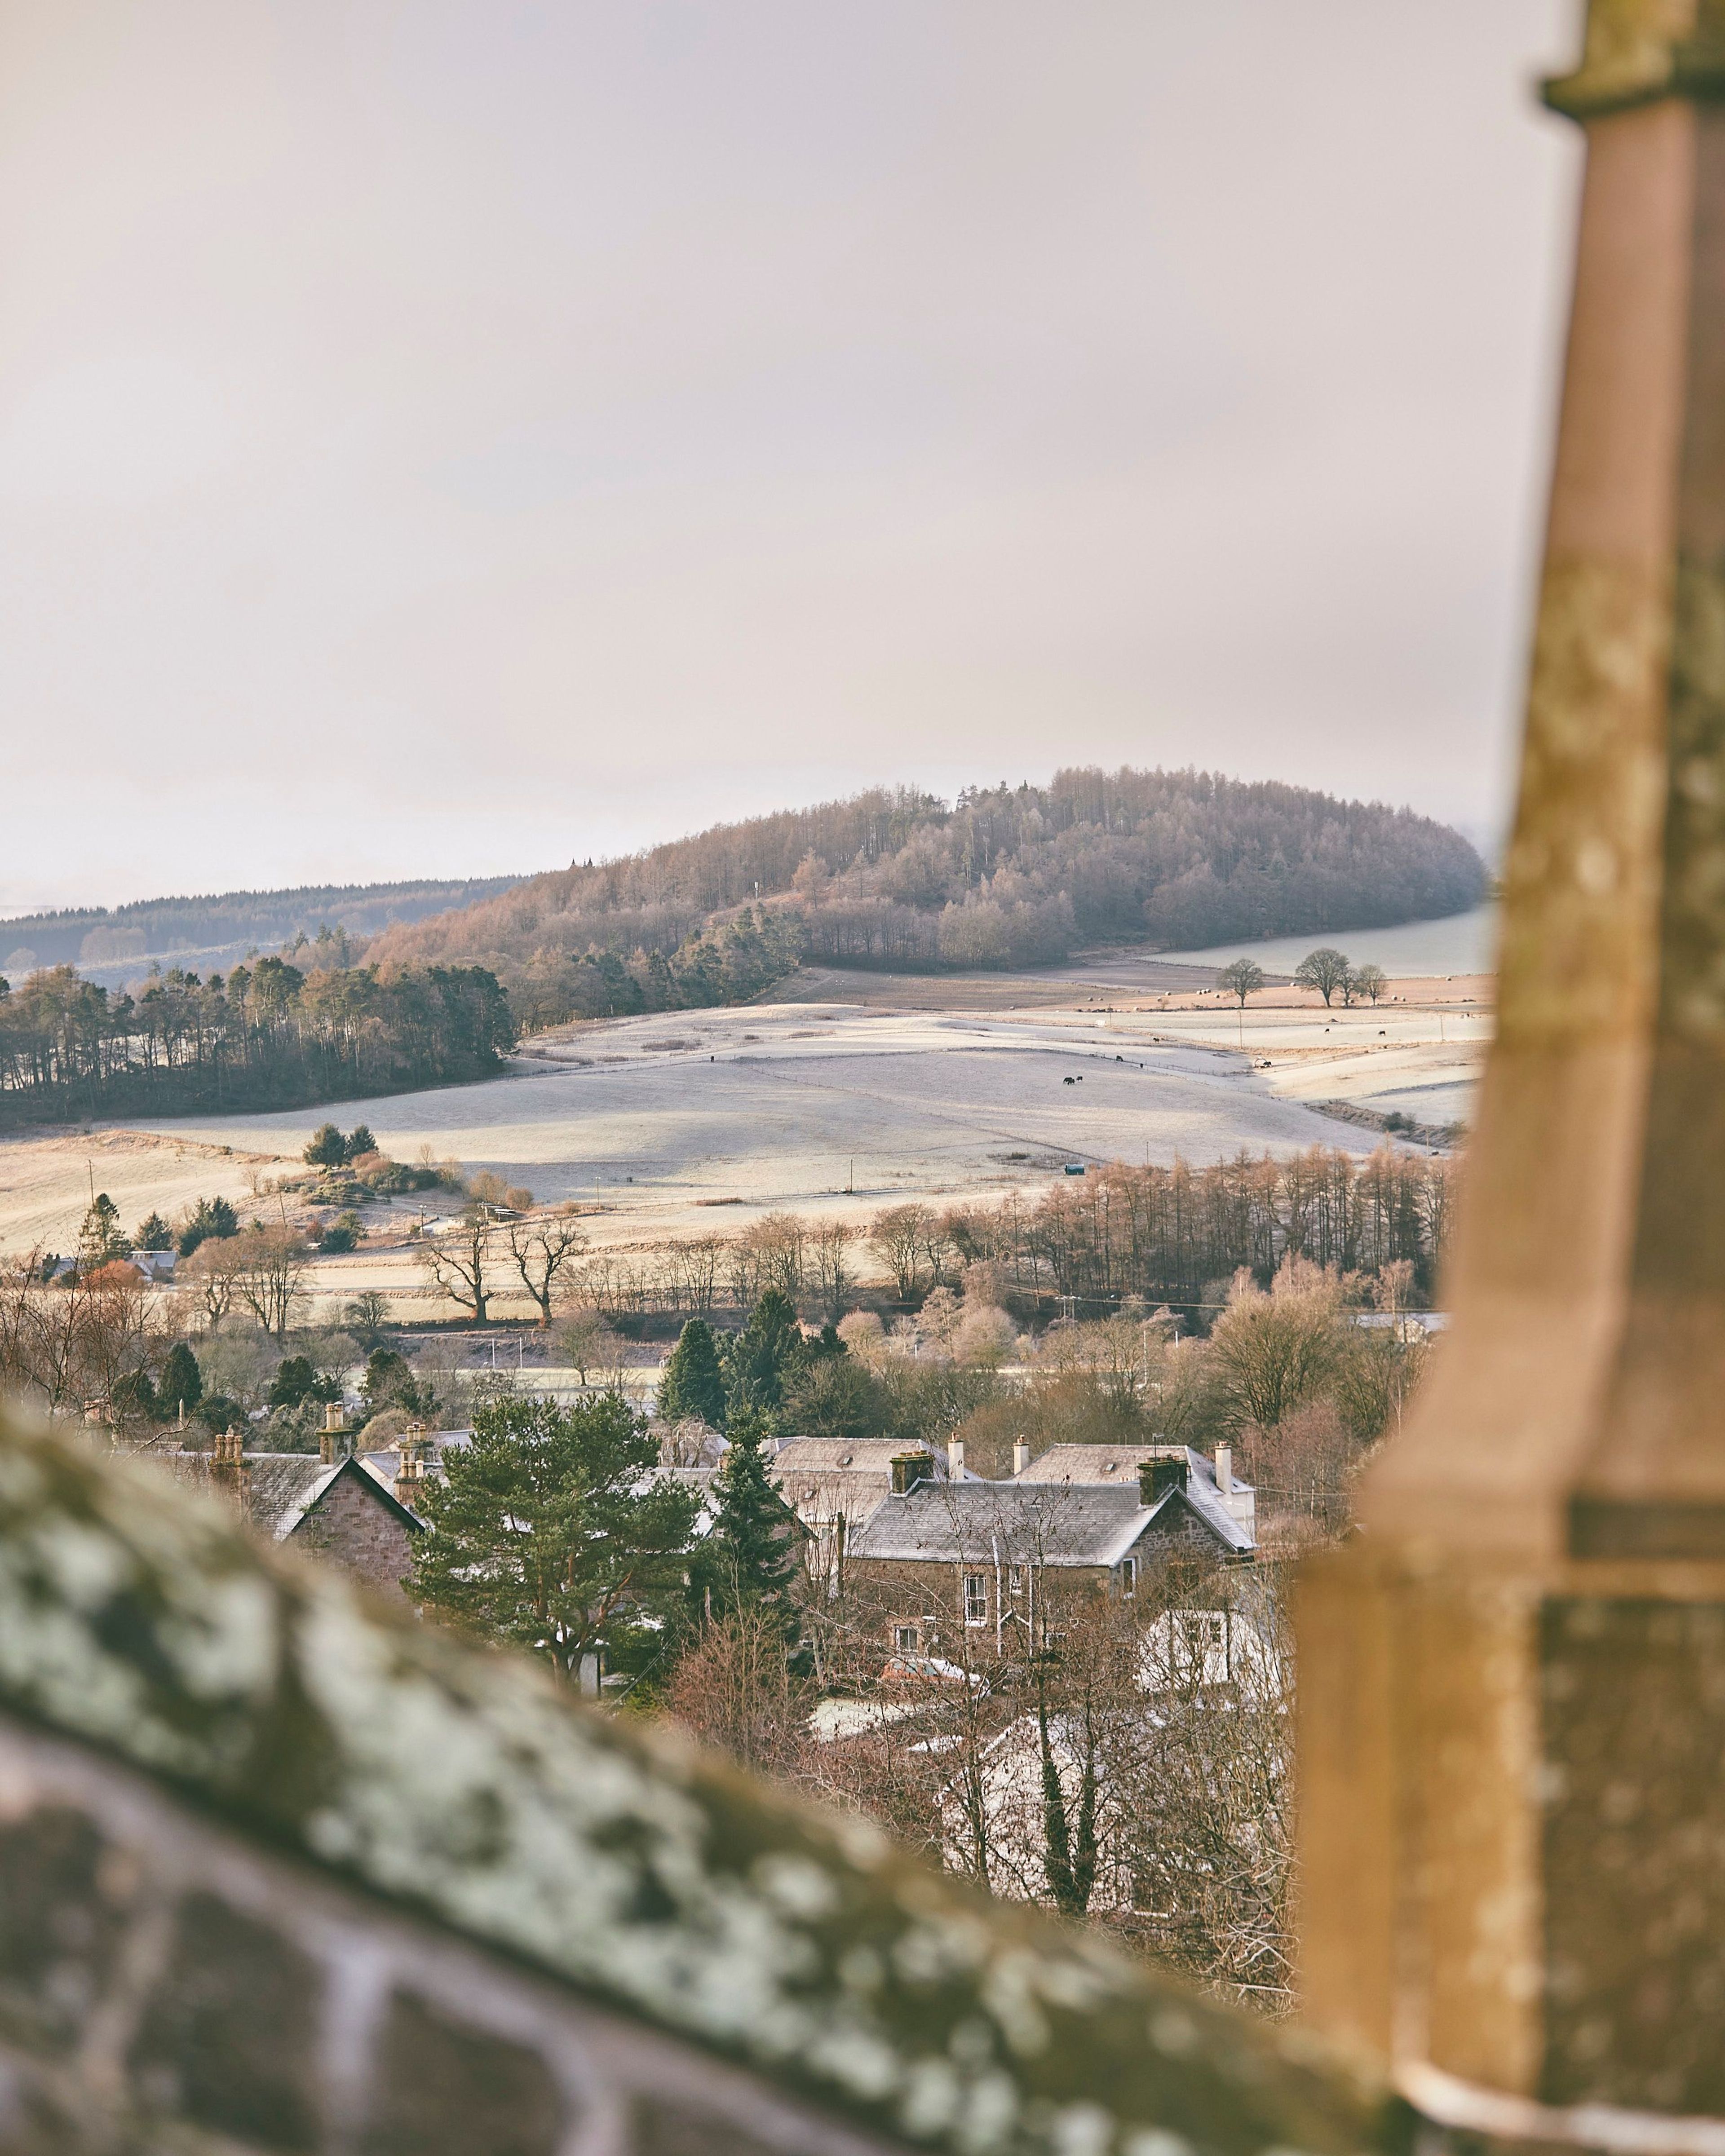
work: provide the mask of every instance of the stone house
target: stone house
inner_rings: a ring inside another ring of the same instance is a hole
[[[910,1460],[917,1463],[917,1472],[933,1481],[943,1471],[935,1455],[907,1452],[903,1442],[891,1440],[842,1440],[798,1436],[780,1442],[768,1471],[774,1485],[809,1533],[805,1558],[813,1582],[834,1596],[841,1589],[846,1552],[857,1530],[869,1519],[894,1486],[895,1465]]]
[[[330,1457],[305,1453],[245,1453],[234,1439],[218,1439],[212,1453],[177,1452],[159,1456],[178,1480],[218,1491],[236,1503],[256,1531],[268,1538],[330,1561],[388,1594],[402,1596],[402,1582],[411,1568],[412,1543],[427,1523],[397,1492],[398,1487],[362,1456]]]
[[[1188,1502],[1219,1526],[1218,1508],[1227,1514],[1255,1543],[1255,1490],[1234,1476],[1231,1445],[1218,1444],[1213,1460],[1194,1449],[1181,1445],[1110,1445],[1087,1444],[1055,1444],[1034,1459],[1019,1461],[1014,1478],[1019,1483],[1079,1483],[1127,1486],[1137,1483],[1142,1465],[1147,1460],[1184,1461],[1188,1471],[1184,1491]]]
[[[1163,1447],[1139,1460],[1132,1482],[1081,1481],[1069,1476],[1042,1480],[936,1481],[911,1474],[887,1495],[849,1539],[847,1590],[880,1626],[884,1645],[897,1656],[940,1656],[963,1668],[1040,1643],[1061,1602],[1078,1593],[1136,1599],[1143,1568],[1183,1555],[1208,1564],[1250,1562],[1254,1537],[1223,1502],[1206,1460],[1185,1449]]]

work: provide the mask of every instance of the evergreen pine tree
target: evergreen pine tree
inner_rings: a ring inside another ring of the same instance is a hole
[[[118,1209],[106,1193],[97,1194],[85,1214],[80,1237],[80,1257],[85,1265],[93,1270],[115,1259],[130,1256],[132,1245],[120,1228]]]
[[[165,1359],[157,1391],[159,1411],[165,1419],[177,1417],[182,1404],[188,1414],[196,1409],[203,1397],[203,1383],[201,1370],[192,1348],[183,1341],[176,1342]]]
[[[713,1479],[714,1524],[691,1568],[691,1582],[706,1614],[720,1618],[748,1607],[772,1618],[789,1646],[800,1634],[796,1590],[799,1563],[795,1515],[771,1484],[762,1445],[769,1427],[764,1416],[745,1411],[732,1414],[727,1449]]]
[[[726,1420],[726,1390],[716,1346],[711,1327],[703,1319],[695,1318],[685,1324],[676,1346],[663,1368],[658,1389],[656,1411],[659,1420],[666,1424],[696,1418],[715,1430],[722,1430]]]
[[[135,1250],[146,1252],[167,1252],[174,1248],[173,1231],[158,1212],[152,1210],[140,1224],[132,1240]]]
[[[607,1394],[561,1408],[553,1401],[521,1395],[499,1397],[475,1412],[470,1443],[444,1455],[444,1475],[428,1486],[422,1503],[433,1532],[415,1537],[408,1595],[423,1608],[490,1639],[538,1651],[565,1677],[574,1677],[586,1653],[604,1652],[614,1670],[640,1668],[663,1651],[665,1623],[680,1606],[696,1502],[688,1488],[654,1474],[658,1445],[649,1427],[619,1395]]]
[[[804,1358],[804,1344],[793,1305],[783,1291],[773,1288],[762,1296],[742,1331],[734,1338],[728,1358],[727,1406],[733,1416],[739,1409],[774,1413],[783,1406],[786,1385],[800,1368]]]

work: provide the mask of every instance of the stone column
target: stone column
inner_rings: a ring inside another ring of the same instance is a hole
[[[1583,64],[1546,94],[1586,129],[1587,166],[1515,836],[1507,868],[1498,1040],[1484,1085],[1447,1286],[1455,1324],[1416,1414],[1364,1481],[1360,1537],[1307,1568],[1300,1591],[1303,1988],[1312,2020],[1396,2055],[1556,2102],[1593,2099],[1683,2111],[1725,2112],[1725,7],[1717,0],[1591,0]]]

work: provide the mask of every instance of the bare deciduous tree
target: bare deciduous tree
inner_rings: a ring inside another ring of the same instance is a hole
[[[809,1235],[809,1262],[813,1287],[825,1322],[836,1324],[844,1315],[846,1299],[853,1282],[847,1257],[855,1231],[845,1221],[824,1222]]]
[[[235,1296],[252,1314],[260,1328],[279,1343],[284,1339],[304,1300],[304,1279],[311,1253],[303,1238],[289,1227],[255,1227],[228,1240],[233,1249],[233,1287]]]
[[[935,1230],[934,1217],[926,1206],[912,1203],[886,1209],[875,1216],[869,1234],[869,1244],[891,1272],[899,1301],[912,1301],[930,1275],[929,1255],[930,1240]]]
[[[590,1306],[581,1306],[566,1311],[558,1323],[556,1337],[558,1348],[573,1368],[583,1388],[587,1386],[592,1369],[615,1369],[620,1358],[619,1342],[600,1311]]]
[[[1218,990],[1235,998],[1242,1010],[1248,998],[1266,986],[1266,975],[1261,967],[1246,957],[1232,961],[1217,973],[1215,984]]]
[[[207,1239],[178,1269],[175,1278],[191,1290],[208,1330],[216,1332],[230,1313],[235,1299],[237,1277],[244,1262],[244,1253],[236,1247],[241,1239],[235,1237]]]
[[[437,1287],[481,1324],[487,1322],[495,1275],[497,1233],[489,1213],[480,1204],[465,1207],[449,1232],[424,1240],[417,1246],[416,1255],[421,1266]]]
[[[561,1276],[587,1245],[587,1236],[571,1204],[552,1211],[507,1223],[505,1231],[510,1253],[525,1288],[538,1308],[542,1327],[550,1327],[554,1301]]]
[[[1333,996],[1351,979],[1351,965],[1346,955],[1332,947],[1321,947],[1307,954],[1296,968],[1292,977],[1296,985],[1314,989],[1320,993],[1327,1008],[1331,1005]]]
[[[1279,1270],[1270,1293],[1259,1289],[1245,1271],[1237,1276],[1226,1308],[1212,1330],[1208,1359],[1224,1420],[1237,1427],[1250,1424],[1271,1430],[1317,1392],[1340,1361],[1345,1339],[1336,1283],[1315,1267],[1289,1260]]]
[[[120,1382],[143,1370],[167,1337],[165,1321],[138,1276],[127,1266],[103,1267],[87,1276],[74,1272],[51,1284],[43,1283],[41,1253],[33,1252],[0,1276],[0,1389],[32,1399],[52,1415],[109,1402]]]
[[[794,1673],[787,1654],[783,1628],[761,1608],[747,1605],[706,1627],[698,1645],[681,1661],[669,1687],[666,1702],[670,1712],[701,1741],[718,1747],[749,1769],[788,1779],[801,1779],[809,1748],[805,1723],[814,1698],[809,1684]]]

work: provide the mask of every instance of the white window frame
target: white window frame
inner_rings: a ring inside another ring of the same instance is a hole
[[[922,1642],[921,1627],[918,1624],[897,1625],[894,1628],[894,1647],[896,1653],[914,1655],[921,1652]]]
[[[1122,1560],[1119,1568],[1120,1592],[1122,1599],[1132,1599],[1136,1596],[1137,1584],[1137,1558],[1134,1555],[1128,1555]]]
[[[1172,1640],[1181,1664],[1181,1675],[1204,1682],[1209,1675],[1211,1656],[1219,1656],[1224,1680],[1231,1675],[1231,1630],[1227,1610],[1190,1609],[1171,1613]]]
[[[985,1626],[988,1621],[988,1574],[980,1571],[967,1571],[961,1575],[961,1600],[964,1623],[967,1627]]]

